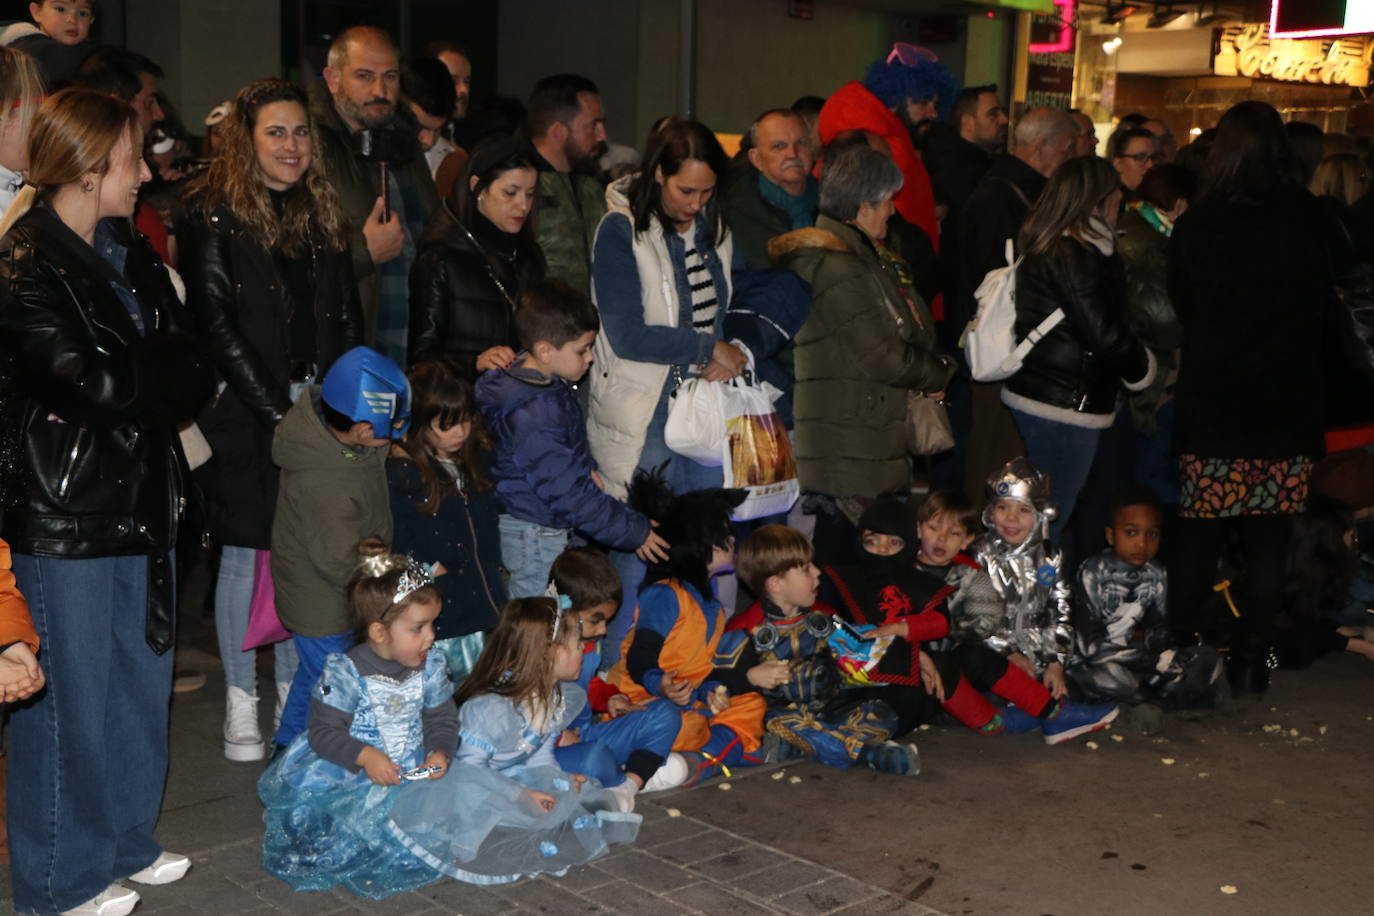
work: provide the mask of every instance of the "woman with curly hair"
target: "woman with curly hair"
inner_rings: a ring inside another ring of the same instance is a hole
[[[220,128],[215,158],[188,191],[188,222],[180,234],[189,306],[199,319],[219,376],[219,393],[198,418],[214,456],[201,472],[211,535],[223,547],[215,594],[216,624],[228,691],[224,733],[226,758],[238,761],[260,760],[266,751],[258,725],[255,652],[243,650],[253,589],[256,552],[269,549],[278,475],[270,456],[273,431],[304,386],[323,375],[338,356],[361,343],[362,316],[347,247],[345,218],[314,150],[314,132],[304,92],[290,83],[268,78],[240,90]],[[276,677],[279,703],[294,674],[295,660],[289,640],[276,646]]]

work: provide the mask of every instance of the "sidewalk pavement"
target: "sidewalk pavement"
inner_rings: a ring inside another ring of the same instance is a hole
[[[823,866],[677,812],[671,805],[679,792],[718,794],[722,805],[742,806],[748,781],[768,777],[766,771],[735,771],[730,793],[715,784],[640,799],[637,809],[645,818],[636,845],[613,848],[611,855],[558,878],[543,877],[498,887],[478,887],[447,879],[418,891],[378,901],[357,898],[345,891],[296,893],[261,867],[261,807],[254,790],[262,764],[231,764],[222,755],[223,678],[216,655],[182,646],[177,667],[199,668],[209,675],[204,689],[174,696],[171,729],[171,769],[158,835],[165,848],[192,856],[194,864],[186,878],[172,885],[143,888],[137,914],[249,914],[286,913],[319,916],[326,914],[546,914],[615,913],[630,916],[675,916],[679,914],[851,914],[907,916],[942,916],[936,910],[908,901]],[[8,869],[0,869],[0,907],[10,912]],[[270,675],[261,688],[263,722],[270,724]],[[834,812],[810,811],[817,820],[842,816],[839,806]]]

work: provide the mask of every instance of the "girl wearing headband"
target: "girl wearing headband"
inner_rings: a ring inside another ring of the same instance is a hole
[[[370,538],[360,546],[361,561],[347,592],[363,640],[346,654],[330,654],[312,694],[309,726],[265,772],[257,787],[265,808],[264,866],[298,890],[324,890],[340,884],[354,893],[376,899],[424,885],[441,876],[408,853],[387,826],[387,814],[401,786],[419,779],[438,780],[445,772],[458,743],[458,718],[444,656],[431,648],[441,599],[428,570],[408,557],[390,553],[382,542]]]

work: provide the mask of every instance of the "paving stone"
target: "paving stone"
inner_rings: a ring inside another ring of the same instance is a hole
[[[510,900],[519,907],[536,912],[556,914],[569,914],[605,912],[604,908],[586,899],[560,887],[551,880],[542,878],[516,884],[501,886],[493,890],[497,895]]]
[[[650,848],[679,840],[687,837],[701,835],[705,833],[719,834],[720,832],[695,819],[683,818],[663,818],[654,822],[642,826],[634,845],[639,848]]]
[[[674,902],[675,892],[669,892],[663,895],[655,894],[639,886],[623,881],[616,881],[585,894],[615,913],[625,916],[684,916],[693,912]]]
[[[779,897],[834,877],[835,873],[809,862],[793,859],[763,870],[734,879],[731,884],[755,897],[766,898]]]
[[[566,890],[576,893],[582,893],[608,883],[614,880],[613,876],[603,871],[598,870],[593,864],[570,869],[568,873],[562,876],[545,876],[550,880]],[[604,857],[596,862],[605,861]],[[597,895],[587,895],[593,898]]]
[[[714,881],[731,882],[740,877],[779,864],[780,854],[760,846],[750,845],[698,863],[690,869]]]
[[[709,916],[765,916],[779,911],[749,900],[735,894],[718,884],[703,882],[674,891],[671,898],[677,903],[691,908]]]
[[[255,796],[233,795],[172,810],[164,809],[157,830],[157,838],[164,848],[189,856],[194,859],[228,843],[253,838],[260,842],[262,834],[262,809]]]
[[[350,901],[328,891],[318,892],[294,892],[288,884],[279,880],[274,880],[257,886],[246,892],[251,896],[247,899],[260,901],[280,907],[283,911],[302,916],[317,916],[334,913],[350,905]],[[233,909],[225,907],[224,913],[232,913]]]
[[[196,912],[223,905],[220,901],[233,901],[245,893],[244,889],[224,876],[211,870],[193,867],[182,880],[170,884],[158,886],[134,886],[141,896],[140,911],[156,912]]]
[[[518,909],[516,904],[486,888],[449,879],[416,891],[416,895],[430,901],[442,912],[455,914],[460,913],[464,916],[497,916],[514,912]]]
[[[240,886],[249,887],[259,884],[266,880],[278,880],[262,866],[262,855],[260,841],[252,840],[215,849],[200,855],[194,863],[191,874],[202,869],[211,870],[226,877]]]
[[[716,857],[724,853],[749,845],[748,841],[718,830],[709,830],[705,833],[646,849],[651,855],[679,865],[688,865]]]
[[[882,893],[879,889],[843,876],[836,876],[826,881],[778,898],[774,903],[785,911],[806,916],[829,913],[849,905],[872,899]]]
[[[654,892],[665,892],[688,885],[697,880],[696,876],[679,867],[639,851],[630,851],[596,862],[596,869]],[[594,899],[602,899],[599,894],[593,894]]]
[[[923,905],[891,895],[885,895],[880,897],[855,903],[835,912],[832,916],[943,916],[939,912]]]

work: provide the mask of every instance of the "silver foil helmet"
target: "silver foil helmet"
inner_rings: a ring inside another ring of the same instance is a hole
[[[992,516],[992,509],[999,500],[1008,499],[1018,501],[1030,507],[1036,516],[1032,537],[1027,539],[1027,544],[1040,541],[1044,537],[1048,523],[1057,517],[1057,509],[1050,501],[1051,490],[1049,477],[1033,465],[1024,457],[1017,457],[1008,462],[987,480],[989,500],[983,514],[984,525],[991,531],[995,529]]]

